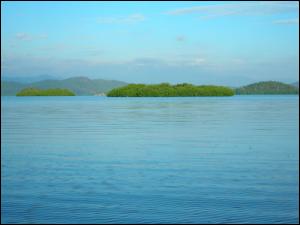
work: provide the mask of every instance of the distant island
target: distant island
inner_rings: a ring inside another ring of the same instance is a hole
[[[255,83],[245,86],[235,89],[235,93],[238,95],[250,95],[256,94],[260,95],[269,94],[299,94],[299,88],[295,85],[296,83],[293,85],[286,84],[281,82],[273,81],[264,81],[266,82],[261,82]]]
[[[153,84],[149,85],[143,84],[130,84],[126,86],[113,89],[107,93],[107,97],[177,97],[200,96],[234,96],[234,91],[230,88],[222,86],[206,85],[197,86],[190,84],[186,83],[174,85],[170,85],[169,83],[162,83],[160,84]]]
[[[5,80],[1,79],[1,96],[15,96],[20,91],[25,88],[32,87],[41,89],[66,88],[73,91],[77,95],[84,96],[99,95],[103,95],[112,89],[118,87],[124,86],[128,84],[124,82],[115,80],[95,79],[91,79],[87,77],[70,77],[72,78],[62,79],[63,80],[52,79],[42,80],[37,82],[27,83],[13,81]]]
[[[59,80],[55,79],[40,80],[36,82],[26,83],[18,82],[10,80],[1,79],[1,96],[14,96],[23,89],[31,87],[31,88],[46,89],[54,89],[58,88],[71,90],[75,95],[94,96],[117,95],[111,90],[127,86],[129,83],[115,80],[94,79],[90,79],[87,77],[73,77]],[[255,94],[259,95],[268,94],[299,94],[299,82],[295,82],[290,84],[274,81],[264,81],[240,87],[232,88],[236,95],[251,95]],[[194,93],[196,87],[200,87],[195,85],[189,84],[165,85],[161,85],[164,87],[156,86],[159,84],[153,84],[149,85],[146,85],[147,96],[156,95],[163,95],[161,96],[169,95],[186,96],[201,96]],[[171,92],[169,94],[165,93],[160,94],[156,91],[161,91],[163,88]],[[216,87],[211,85],[201,85],[204,87]],[[153,88],[157,90],[149,93],[149,89],[153,89]],[[138,86],[131,86],[131,88],[138,88]],[[174,92],[179,91],[178,94]],[[198,93],[202,96],[201,92]],[[211,92],[214,89],[210,89]]]
[[[46,89],[30,88],[25,88],[16,94],[16,96],[75,96],[75,94],[71,91],[67,89]]]

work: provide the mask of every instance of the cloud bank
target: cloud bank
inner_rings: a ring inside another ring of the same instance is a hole
[[[215,5],[197,6],[176,9],[165,12],[167,13],[165,14],[177,16],[179,15],[194,14],[198,14],[202,15],[202,18],[212,18],[225,16],[242,15],[259,15],[274,14],[295,12],[299,12],[299,2],[293,1],[282,1],[274,2],[270,1],[268,2],[243,2],[220,4]]]
[[[294,18],[296,19],[290,19],[276,20],[272,23],[277,24],[289,25],[296,24],[296,25],[299,24],[299,18]]]

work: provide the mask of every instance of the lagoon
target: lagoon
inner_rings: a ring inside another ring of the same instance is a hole
[[[261,96],[144,98],[113,98],[94,96],[56,97],[1,97],[1,223],[295,223],[299,223],[299,96],[265,95]]]

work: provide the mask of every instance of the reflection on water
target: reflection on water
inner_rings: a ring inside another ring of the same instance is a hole
[[[299,168],[299,109],[298,96],[234,96],[236,97],[180,98],[117,98],[95,97],[2,97],[1,116],[1,223],[295,223],[299,222]]]

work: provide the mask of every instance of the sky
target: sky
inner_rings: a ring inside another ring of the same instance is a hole
[[[64,78],[76,76],[86,76],[90,78],[98,78],[119,80],[134,83],[154,83],[167,82],[171,83],[218,84],[234,86],[247,84],[258,81],[273,80],[291,83],[299,80],[299,1],[224,2],[220,1],[198,2],[74,2],[15,2],[1,1],[1,73],[3,77],[20,77],[48,75],[60,78]]]

